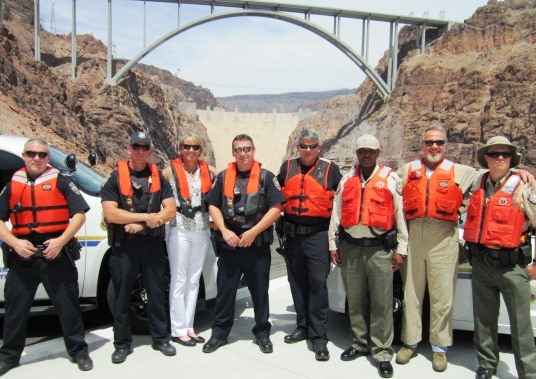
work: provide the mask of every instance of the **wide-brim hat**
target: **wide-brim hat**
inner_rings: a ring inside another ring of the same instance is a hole
[[[485,168],[488,168],[488,164],[485,160],[485,155],[488,149],[492,146],[500,145],[507,146],[511,149],[512,155],[510,164],[510,168],[513,168],[519,165],[520,161],[522,155],[517,152],[517,147],[509,141],[506,137],[500,136],[497,136],[489,138],[485,146],[480,147],[477,151],[477,160],[480,165]]]

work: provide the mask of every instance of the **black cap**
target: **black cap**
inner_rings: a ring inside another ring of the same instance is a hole
[[[141,132],[135,132],[131,137],[130,141],[130,145],[133,145],[140,142],[143,142],[150,146],[152,145],[152,141],[150,137],[147,133]]]

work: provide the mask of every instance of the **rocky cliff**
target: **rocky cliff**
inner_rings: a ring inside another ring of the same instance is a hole
[[[292,155],[298,131],[305,127],[317,128],[325,142],[325,156],[332,158],[347,170],[355,161],[355,139],[365,133],[373,133],[379,137],[382,147],[381,160],[395,167],[419,155],[423,129],[429,125],[439,123],[447,129],[449,143],[447,155],[453,160],[476,167],[475,151],[493,135],[503,134],[519,146],[522,154],[522,165],[536,174],[536,151],[533,147],[536,139],[536,0],[507,0],[503,1],[491,1],[463,23],[454,26],[442,36],[429,44],[424,54],[420,53],[414,41],[418,38],[417,31],[407,27],[402,29],[400,35],[399,72],[394,91],[385,103],[379,100],[370,81],[366,81],[353,96],[340,97],[328,101],[324,110],[313,117],[302,122],[289,141],[288,153]],[[386,56],[378,66],[380,72],[385,72]]]
[[[207,141],[204,158],[213,164],[214,154],[204,127],[194,115],[178,112],[178,102],[188,100],[196,102],[198,107],[214,106],[217,102],[209,90],[199,88],[157,68],[139,65],[120,86],[111,87],[106,82],[106,47],[99,41],[88,35],[78,36],[78,67],[76,80],[71,80],[71,36],[57,36],[42,30],[42,62],[36,62],[33,57],[33,0],[5,0],[5,22],[0,28],[0,133],[30,136],[41,135],[65,150],[77,152],[82,160],[92,151],[96,151],[100,159],[99,169],[107,173],[119,158],[124,157],[129,135],[135,131],[147,131],[154,137],[156,148],[155,161],[161,163],[176,155],[178,136],[188,132],[195,132]]]

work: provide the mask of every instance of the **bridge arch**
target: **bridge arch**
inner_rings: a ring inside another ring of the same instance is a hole
[[[296,25],[314,33],[333,45],[341,51],[369,77],[383,98],[386,98],[390,93],[389,87],[376,71],[357,53],[347,44],[335,35],[316,25],[309,21],[298,18],[285,13],[268,11],[245,9],[245,10],[216,13],[193,21],[177,28],[161,37],[143,50],[123,66],[108,82],[112,85],[116,85],[120,83],[131,68],[147,55],[168,40],[184,32],[197,26],[218,20],[237,17],[253,16],[276,19]]]

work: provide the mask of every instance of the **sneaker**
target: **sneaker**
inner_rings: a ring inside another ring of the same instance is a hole
[[[434,371],[439,372],[444,372],[447,368],[447,357],[445,353],[433,353],[432,358],[432,366]]]
[[[412,358],[417,356],[417,354],[416,349],[403,346],[398,352],[396,355],[395,362],[398,364],[407,364],[410,360]]]

